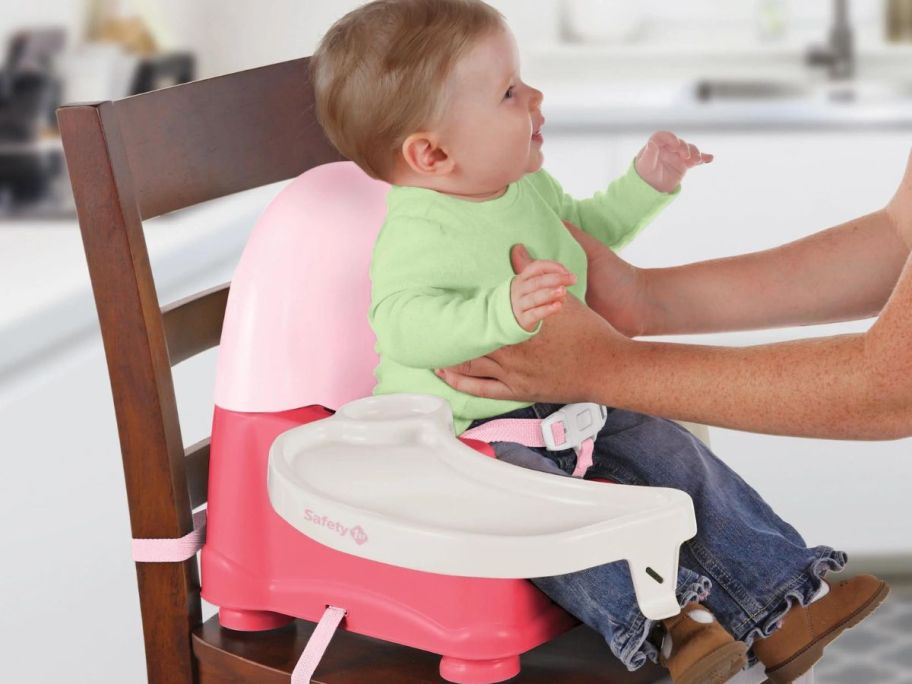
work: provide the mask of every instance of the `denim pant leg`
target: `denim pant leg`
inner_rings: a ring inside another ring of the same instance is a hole
[[[534,578],[529,580],[559,605],[603,636],[615,656],[631,670],[641,667],[649,657],[654,663],[657,659],[657,648],[646,639],[654,623],[643,616],[639,609],[627,563],[618,561],[558,576]],[[497,458],[520,466],[566,476],[573,471],[576,456],[573,450],[550,452],[544,449],[533,449],[511,442],[491,442]],[[705,598],[710,588],[710,581],[680,564],[678,574],[677,593],[680,606]],[[545,417],[562,406],[553,404],[537,404],[532,406],[490,418],[473,421],[469,428],[475,427],[491,420],[504,418],[533,419]]]
[[[843,569],[847,556],[826,546],[808,547],[799,533],[779,517],[759,495],[691,433],[672,421],[618,409],[609,409],[606,424],[598,435],[588,476],[610,478],[625,484],[671,487],[687,492],[693,498],[698,530],[697,535],[681,547],[680,563],[712,581],[712,590],[705,603],[734,637],[750,645],[754,639],[771,633],[778,621],[796,601],[805,606],[819,587],[826,571]]]

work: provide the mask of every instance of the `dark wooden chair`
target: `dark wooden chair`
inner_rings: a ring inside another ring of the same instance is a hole
[[[314,116],[307,57],[234,74],[178,86],[116,101],[67,105],[57,112],[100,322],[115,405],[134,538],[179,538],[192,530],[191,511],[206,501],[209,439],[185,448],[182,441],[171,371],[172,366],[219,343],[228,284],[161,308],[156,294],[143,233],[143,220],[209,200],[299,175],[309,168],[341,158],[325,139]],[[203,624],[196,559],[180,563],[136,563],[149,682],[174,684],[221,682],[285,683],[315,625],[302,621],[271,632],[243,633],[220,628],[215,616]],[[314,680],[328,684],[438,683],[438,656],[340,630],[330,646]],[[519,682],[582,684],[655,681],[660,673],[651,666],[629,676],[613,659],[599,635],[582,626],[524,656]]]

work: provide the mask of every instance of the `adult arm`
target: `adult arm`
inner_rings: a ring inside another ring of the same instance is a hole
[[[680,419],[757,432],[846,439],[889,439],[912,435],[912,163],[899,190],[885,210],[861,221],[877,238],[874,253],[889,257],[886,265],[869,256],[861,261],[869,267],[845,275],[851,286],[843,288],[838,277],[827,280],[832,291],[817,289],[819,308],[804,304],[806,317],[835,321],[876,305],[884,290],[890,290],[876,323],[865,333],[738,348],[672,344],[631,340],[616,331],[606,320],[571,297],[560,313],[545,321],[539,336],[524,344],[507,347],[448,371],[442,377],[459,391],[491,397],[533,401],[591,401]],[[754,258],[753,272],[763,274],[784,258],[822,259],[832,267],[851,262],[851,251],[860,247],[859,230],[848,225],[780,249],[778,254],[746,255],[742,264]],[[787,287],[765,304],[764,312],[753,321],[799,321],[791,304],[775,302],[795,294]],[[896,271],[895,252],[901,255],[900,273],[892,288],[884,285],[881,269]],[[827,274],[830,269],[811,267],[798,282],[815,283],[814,273]],[[845,304],[840,296],[860,288],[869,294]],[[737,281],[730,261],[715,271]],[[705,320],[712,313],[706,307],[700,330],[714,329]],[[748,282],[741,291],[749,307],[751,290]]]
[[[571,296],[561,312],[545,321],[538,336],[524,344],[505,347],[485,356],[442,371],[441,377],[457,390],[485,397],[530,401],[590,401],[671,418],[757,432],[840,439],[892,439],[912,435],[912,279],[912,267],[908,262],[895,291],[875,324],[867,333],[736,348],[635,341],[617,332],[603,318]]]
[[[618,343],[629,352],[612,364],[602,357],[592,375],[612,378],[611,394],[619,395],[616,403],[635,410],[750,431],[841,439],[890,439],[912,435],[912,257],[908,255],[900,279],[874,325],[865,333],[742,348],[729,348],[628,341]]]
[[[668,268],[638,269],[606,249],[573,225],[566,226],[585,249],[589,262],[587,303],[628,336],[716,332],[823,323],[877,316],[896,284],[912,243],[912,156],[899,189],[884,209],[782,246],[749,254]]]
[[[910,248],[883,210],[779,247],[743,255],[666,268],[640,269],[597,245],[593,239],[572,225],[567,227],[586,250],[589,261],[587,303],[628,336],[719,332],[835,322],[877,316],[896,284]]]

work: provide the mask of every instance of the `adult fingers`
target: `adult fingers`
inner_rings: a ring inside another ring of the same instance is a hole
[[[447,370],[442,370],[437,374],[441,379],[454,389],[467,394],[494,399],[515,399],[512,391],[501,380],[490,378],[483,378],[465,375]]]
[[[435,370],[435,374],[450,386],[459,391],[478,396],[500,399],[513,398],[513,394],[508,386],[500,380],[502,369],[499,363],[486,356],[474,359],[449,367]]]
[[[520,274],[533,260],[532,256],[531,256],[523,244],[516,244],[511,247],[510,254],[511,264],[515,274]]]

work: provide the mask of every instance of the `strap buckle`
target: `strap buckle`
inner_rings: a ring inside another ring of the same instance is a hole
[[[586,439],[594,439],[606,422],[607,414],[607,407],[594,403],[576,403],[566,405],[541,421],[542,438],[548,451],[557,451],[571,448],[578,449]]]

